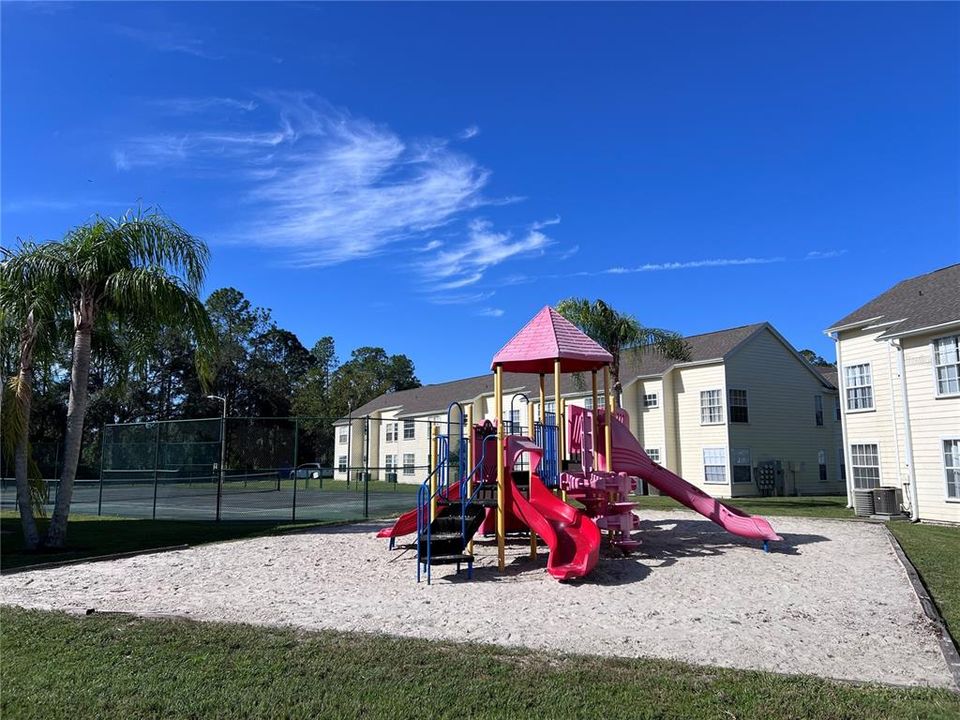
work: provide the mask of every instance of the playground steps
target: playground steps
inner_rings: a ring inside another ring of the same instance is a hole
[[[486,512],[484,508],[471,504],[464,509],[459,500],[446,501],[438,499],[438,505],[444,507],[444,512],[436,517],[430,525],[429,532],[425,531],[421,534],[420,542],[419,561],[424,564],[436,565],[465,563],[472,566],[473,557],[465,552],[467,544],[482,523]]]

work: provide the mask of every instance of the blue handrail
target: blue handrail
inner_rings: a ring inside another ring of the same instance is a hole
[[[427,552],[426,568],[428,585],[431,580],[431,528],[430,507],[435,496],[439,497],[441,488],[440,479],[448,460],[449,444],[445,436],[438,436],[438,458],[436,467],[429,473],[417,491],[417,537],[416,541],[417,557],[417,583],[421,577],[421,565],[423,564],[422,543],[424,531],[426,532]],[[436,474],[438,478],[438,487],[434,493],[430,493],[429,486],[430,480]]]

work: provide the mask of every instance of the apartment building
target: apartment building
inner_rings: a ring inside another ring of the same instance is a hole
[[[842,426],[849,481],[847,491],[852,505],[854,490],[893,485],[903,491],[904,504],[916,519],[960,522],[960,263],[901,282],[834,323],[826,332],[835,339],[842,405]]]

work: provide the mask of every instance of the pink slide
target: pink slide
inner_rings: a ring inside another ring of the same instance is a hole
[[[682,478],[650,460],[637,440],[626,426],[615,418],[612,427],[612,437],[613,467],[616,472],[623,472],[640,477],[673,499],[706,517],[729,532],[747,538],[767,541],[782,541],[766,520],[757,516],[751,516],[708,495]]]
[[[553,494],[542,482],[537,474],[530,472],[529,500],[512,481],[508,481],[511,500],[512,512],[545,542],[550,549],[547,568],[550,575],[561,581],[585,576],[592,570],[598,561],[601,538],[600,530],[591,519]],[[530,455],[530,468],[536,468],[542,456],[543,450],[530,441],[514,437],[508,437],[508,466],[512,467],[519,455],[525,452]]]

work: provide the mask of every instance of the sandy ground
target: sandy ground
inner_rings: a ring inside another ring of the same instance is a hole
[[[776,518],[773,526],[786,538],[770,555],[690,513],[645,511],[641,513],[643,549],[630,559],[603,559],[585,583],[559,584],[545,573],[545,553],[530,561],[526,543],[510,545],[507,574],[495,573],[495,547],[479,543],[474,582],[446,567],[436,568],[433,585],[417,584],[411,550],[388,551],[385,541],[373,538],[377,525],[357,525],[295,535],[216,544],[180,551],[3,576],[0,582],[2,602],[36,608],[180,615],[194,619],[388,633],[406,636],[468,640],[590,654],[671,658],[695,663],[911,685],[951,686],[951,679],[934,633],[881,526],[814,519]]]

